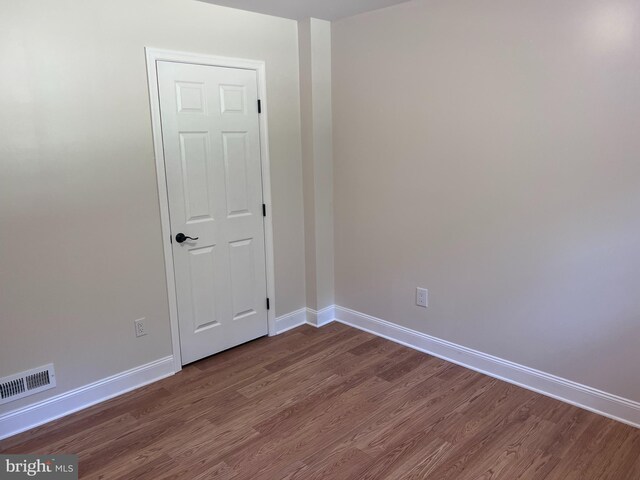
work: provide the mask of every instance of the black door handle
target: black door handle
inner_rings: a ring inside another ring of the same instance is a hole
[[[175,238],[178,243],[181,244],[188,240],[190,240],[195,241],[199,239],[199,237],[194,238],[187,236],[182,233],[178,233]]]

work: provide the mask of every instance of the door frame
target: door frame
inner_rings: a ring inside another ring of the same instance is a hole
[[[258,86],[258,95],[261,102],[261,112],[259,118],[263,201],[268,211],[264,221],[267,296],[270,300],[270,308],[267,312],[269,336],[276,335],[274,252],[269,150],[268,135],[266,81],[266,70],[264,61],[233,58],[167,50],[145,47],[147,74],[150,101],[154,151],[159,198],[164,258],[169,306],[174,367],[176,373],[182,370],[182,362],[174,266],[167,185],[160,108],[160,103],[157,72],[157,62],[162,61],[253,70],[257,72]]]

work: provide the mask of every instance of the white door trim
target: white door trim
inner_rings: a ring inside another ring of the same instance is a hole
[[[258,84],[258,94],[261,101],[262,113],[259,117],[262,176],[263,200],[267,208],[267,215],[264,220],[265,239],[267,296],[270,300],[270,310],[268,310],[268,330],[270,337],[277,334],[275,314],[275,289],[274,256],[269,149],[268,138],[266,86],[266,70],[264,61],[240,59],[158,49],[145,47],[152,122],[154,147],[161,219],[162,235],[169,306],[174,364],[175,372],[181,371],[182,367],[178,320],[177,297],[174,274],[168,197],[161,124],[160,105],[157,77],[157,61],[164,61],[253,70],[257,72]]]

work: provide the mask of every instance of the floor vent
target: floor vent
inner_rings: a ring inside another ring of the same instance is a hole
[[[44,391],[56,387],[54,367],[52,363],[48,365],[6,377],[0,379],[0,405]]]

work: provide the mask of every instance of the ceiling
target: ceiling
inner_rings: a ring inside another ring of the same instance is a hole
[[[378,9],[405,2],[409,0],[201,0],[210,3],[250,11],[298,20],[310,17],[328,20],[334,20],[373,10]]]

